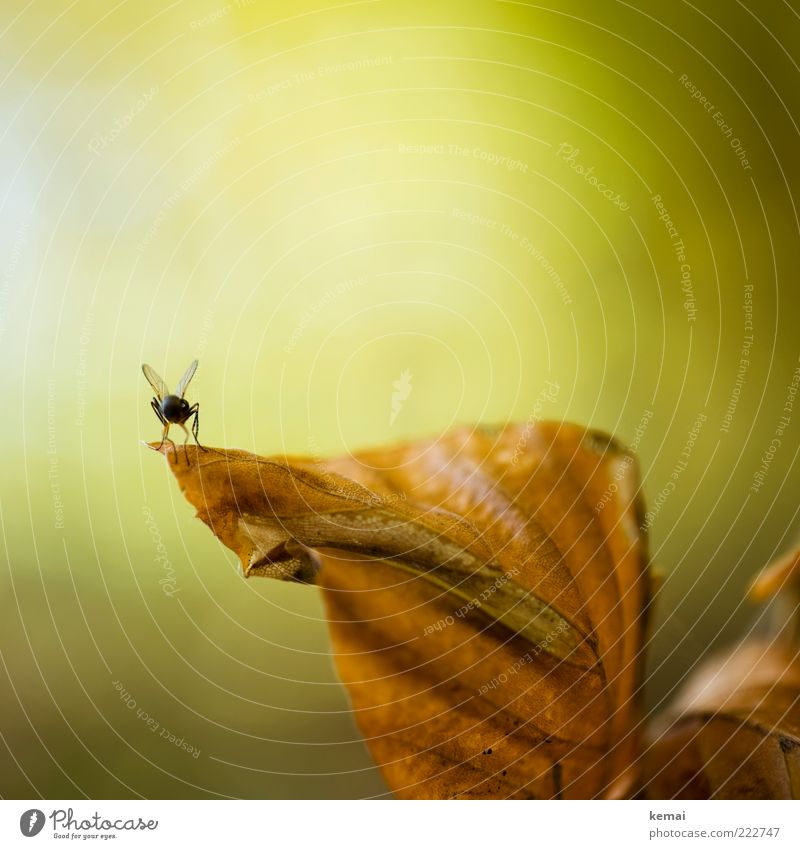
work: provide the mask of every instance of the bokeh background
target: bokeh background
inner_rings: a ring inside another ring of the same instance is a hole
[[[192,515],[162,459],[140,444],[160,434],[139,364],[147,360],[173,385],[193,356],[201,360],[189,397],[202,403],[201,437],[211,445],[322,456],[440,432],[457,423],[562,418],[601,428],[636,446],[650,510],[653,555],[663,575],[649,658],[648,703],[656,711],[704,653],[743,632],[754,615],[742,598],[750,575],[793,541],[798,529],[799,236],[800,11],[797,2],[433,2],[268,3],[261,0],[102,4],[4,0],[0,25],[0,68],[2,445],[0,584],[0,794],[7,797],[361,797],[385,794],[334,673],[319,597],[313,588],[240,578],[237,562]],[[410,391],[393,419],[391,393],[405,371]]]

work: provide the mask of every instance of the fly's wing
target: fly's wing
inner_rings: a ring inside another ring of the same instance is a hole
[[[183,398],[187,388],[196,371],[198,365],[198,361],[196,358],[188,367],[178,383],[176,389],[176,395]]]
[[[155,371],[152,367],[147,364],[142,364],[142,370],[146,378],[158,396],[159,400],[163,400],[163,398],[170,394],[167,385],[159,375]]]

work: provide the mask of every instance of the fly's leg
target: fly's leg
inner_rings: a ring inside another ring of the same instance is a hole
[[[199,441],[198,435],[199,433],[199,402],[196,402],[190,409],[189,415],[187,417],[194,415],[194,419],[192,425],[192,434],[198,447],[205,452],[209,451]]]
[[[156,398],[151,399],[151,406],[163,426],[168,424],[161,411],[160,406]]]
[[[188,449],[187,445],[190,435],[184,423],[186,420],[185,418],[184,421],[178,423],[185,433],[185,437],[183,445],[185,458],[188,466],[190,465],[188,454]]]
[[[160,451],[166,441],[172,445],[174,451],[176,451],[175,443],[170,439],[167,436],[169,430],[170,424],[164,417],[161,411],[160,406],[154,397],[151,402],[151,406],[164,427],[161,440],[156,450]]]
[[[172,446],[173,453],[176,458],[176,463],[178,458],[177,452],[177,448],[175,442],[167,436],[169,429],[170,425],[169,423],[165,423],[163,432],[161,442],[157,450],[160,450],[166,441]]]

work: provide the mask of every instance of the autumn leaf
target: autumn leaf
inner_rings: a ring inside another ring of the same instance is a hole
[[[675,704],[660,721],[644,757],[644,791],[651,799],[680,798],[769,799],[800,798],[800,647],[796,641],[797,591],[800,584],[800,549],[779,559],[762,572],[751,588],[751,597],[761,602],[777,595],[768,635],[747,638],[741,644],[706,661],[688,681]]]
[[[789,645],[800,646],[800,545],[779,557],[756,576],[749,589],[750,600],[759,603],[769,603],[769,620],[770,630],[773,635]]]
[[[683,798],[762,799],[800,798],[800,658],[797,653],[768,641],[754,641],[738,647],[734,652],[709,660],[688,683],[679,701],[671,710],[672,721],[653,741],[645,756],[646,795],[655,799]]]
[[[316,583],[323,591],[338,669],[350,693],[356,717],[372,753],[396,796],[411,798],[586,798],[622,795],[632,783],[638,755],[643,650],[650,586],[635,461],[609,437],[570,424],[540,423],[489,429],[455,429],[437,440],[413,442],[326,461],[294,457],[263,458],[242,451],[162,448],[187,498],[219,539],[239,555],[245,575]]]

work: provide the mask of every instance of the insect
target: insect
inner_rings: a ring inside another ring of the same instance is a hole
[[[171,393],[162,378],[147,364],[142,365],[143,373],[157,395],[151,401],[151,406],[164,427],[162,438],[157,450],[161,449],[165,441],[170,442],[177,456],[177,449],[173,440],[168,438],[168,432],[171,424],[177,424],[183,429],[186,436],[183,444],[188,465],[188,451],[186,447],[190,434],[186,427],[187,421],[194,415],[191,432],[198,446],[203,450],[208,450],[199,443],[198,435],[199,427],[199,401],[190,406],[184,396],[190,382],[194,375],[199,361],[195,359],[190,364],[178,383],[175,392]]]

